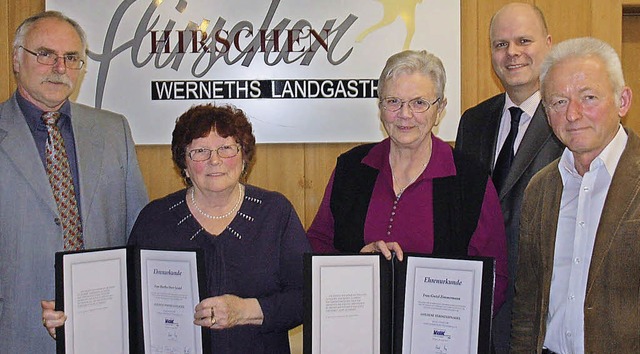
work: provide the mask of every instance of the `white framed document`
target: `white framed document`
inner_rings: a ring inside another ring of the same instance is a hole
[[[305,354],[325,354],[339,352],[348,347],[349,353],[376,354],[398,353],[409,354],[489,353],[494,281],[494,262],[492,258],[482,257],[440,257],[409,253],[401,263],[394,257],[391,262],[378,254],[306,254],[304,264],[305,286],[304,290],[305,312],[303,331],[303,346]]]
[[[340,353],[347,347],[350,353],[373,353],[380,352],[381,339],[380,318],[381,293],[380,288],[380,257],[375,255],[358,257],[346,257],[338,256],[314,257],[311,261],[313,267],[311,284],[312,318],[317,319],[310,327],[303,325],[303,329],[310,328],[312,337],[318,339],[312,342],[312,353]],[[354,341],[355,337],[363,340]]]
[[[64,353],[92,353],[96,347],[105,352],[120,353],[127,353],[129,349],[129,320],[128,293],[127,252],[125,248],[106,250],[99,252],[82,252],[66,254],[61,257],[63,267],[56,267],[62,272],[63,288],[56,286],[56,293],[63,291],[62,303],[56,296],[56,306],[58,310],[63,310],[67,316],[66,324],[56,332],[58,344],[64,343]],[[56,254],[56,263],[58,263],[58,254]]]
[[[404,304],[402,353],[477,353],[486,349],[480,341],[481,333],[480,329],[481,323],[490,329],[490,323],[486,323],[487,318],[481,321],[484,262],[478,260],[464,259],[450,259],[423,257],[406,257],[406,280]]]
[[[56,330],[57,353],[61,354],[90,353],[175,353],[206,354],[210,352],[209,338],[202,328],[193,324],[194,308],[204,295],[200,293],[205,278],[201,258],[201,252],[197,250],[152,250],[133,247],[119,247],[115,248],[56,253],[56,310],[64,311],[67,316],[66,324]]]
[[[195,307],[200,300],[197,273],[197,265],[196,252],[177,252],[142,249],[140,253],[142,315],[144,342],[144,347],[152,353],[189,353],[202,354],[202,335],[193,322],[193,315]]]

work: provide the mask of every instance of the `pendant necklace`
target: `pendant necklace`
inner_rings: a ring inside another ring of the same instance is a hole
[[[416,181],[419,176],[423,173],[428,163],[429,162],[422,164],[422,167],[419,172],[414,178],[410,180],[408,184],[403,187],[399,189],[398,194],[397,192],[396,196],[398,199],[406,189],[407,188]],[[392,178],[396,186],[400,186],[392,170]]]

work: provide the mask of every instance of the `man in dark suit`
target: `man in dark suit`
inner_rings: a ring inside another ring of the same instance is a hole
[[[70,229],[81,231],[74,234],[85,248],[125,245],[129,233],[139,212],[148,200],[127,121],[123,116],[70,102],[68,98],[77,86],[86,58],[86,37],[76,22],[57,12],[44,12],[26,19],[16,31],[12,60],[18,90],[6,101],[0,105],[0,354],[29,353],[55,353],[55,344],[42,326],[47,321],[62,321],[53,310],[53,301],[40,301],[54,298],[54,253],[68,248],[63,244]],[[66,186],[64,200],[73,200],[73,214],[62,207],[60,195],[51,166],[64,166]],[[67,215],[74,215],[77,227],[69,228]],[[42,116],[61,118],[45,124]],[[53,160],[65,162],[60,165],[52,165]],[[54,137],[54,125],[60,133]]]
[[[631,107],[632,91],[625,83],[620,60],[615,50],[605,42],[592,38],[578,38],[562,42],[552,49],[541,68],[541,92],[548,120],[555,134],[567,147],[560,159],[547,166],[534,176],[526,190],[522,206],[521,238],[513,313],[512,353],[640,353],[640,148],[640,138],[633,131],[622,126],[621,121]]]
[[[493,68],[506,92],[491,98],[465,111],[460,121],[455,146],[456,150],[474,157],[491,173],[499,195],[507,234],[509,282],[506,301],[493,320],[493,342],[496,353],[508,353],[513,299],[513,288],[518,249],[520,209],[525,188],[534,174],[559,156],[562,150],[562,145],[553,134],[548,124],[540,101],[539,84],[539,68],[552,43],[543,15],[539,9],[529,4],[511,3],[500,9],[492,18],[490,28],[490,38]],[[512,107],[521,108],[512,129]],[[504,147],[507,163],[499,157]]]

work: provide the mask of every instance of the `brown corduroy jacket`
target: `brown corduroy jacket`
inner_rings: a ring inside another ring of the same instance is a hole
[[[640,353],[640,139],[632,130],[626,129],[628,136],[628,142],[617,166],[605,202],[598,228],[589,272],[584,309],[585,353]],[[511,353],[540,353],[545,338],[558,216],[563,186],[556,160],[533,177],[525,193],[522,211],[519,255],[513,318]]]

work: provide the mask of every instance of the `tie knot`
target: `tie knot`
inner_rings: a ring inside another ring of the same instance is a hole
[[[521,116],[523,112],[522,109],[516,106],[513,106],[509,108],[509,109],[511,116],[511,123],[514,124],[519,124]]]
[[[44,122],[46,125],[51,126],[56,125],[56,124],[59,119],[61,115],[60,112],[55,111],[53,112],[44,112],[41,118]]]

